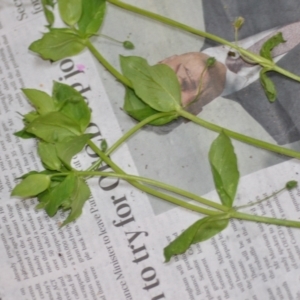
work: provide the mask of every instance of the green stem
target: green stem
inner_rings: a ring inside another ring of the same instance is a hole
[[[300,228],[300,223],[299,221],[287,220],[279,219],[268,217],[259,216],[247,214],[235,211],[232,211],[230,214],[231,218],[234,218],[244,220],[257,222],[275,225],[291,227],[298,228]]]
[[[102,56],[89,40],[85,40],[87,41],[85,43],[87,47],[98,61],[114,76],[122,83],[126,86],[132,88],[131,82],[117,70]]]
[[[107,0],[107,2],[124,9],[142,15],[160,22],[180,29],[194,34],[214,41],[220,44],[226,45],[227,46],[238,51],[241,55],[246,57],[253,61],[254,61],[262,66],[277,72],[295,80],[300,82],[300,77],[288,71],[283,69],[276,65],[272,62],[266,59],[259,55],[242,48],[237,45],[217,36],[194,28],[166,17],[147,11],[131,5],[118,0]]]
[[[117,173],[94,171],[77,171],[72,173],[82,176],[109,176],[123,179],[125,180],[137,188],[147,193],[187,209],[207,215],[212,216],[219,216],[223,215],[227,218],[234,218],[249,221],[289,227],[300,228],[300,222],[298,221],[278,219],[269,217],[259,216],[242,213],[213,202],[204,198],[199,197],[190,193],[168,185],[151,179],[127,174],[114,163],[102,152],[98,149],[96,145],[89,141],[89,146],[99,155],[101,155],[102,160],[106,162]],[[206,209],[186,202],[166,194],[157,191],[136,182],[140,181],[181,195],[188,198],[198,201],[198,202],[218,209],[226,213],[226,215],[217,211]],[[69,173],[52,174],[51,177],[64,176],[68,175]]]
[[[140,190],[152,195],[187,209],[201,213],[207,215],[216,215],[220,214],[220,212],[207,209],[188,203],[182,200],[180,200],[174,197],[155,190],[137,182],[132,180],[128,180],[129,183]],[[128,175],[120,168],[104,153],[103,153],[91,140],[87,143],[90,147],[96,154],[100,156],[100,157],[112,170],[118,174],[123,175]]]
[[[286,189],[286,187],[283,188],[272,194],[260,200],[253,203],[248,204],[240,206],[236,206],[234,207],[236,210],[250,207],[261,203],[268,200],[269,199],[277,195]]]
[[[185,208],[207,215],[211,216],[215,216],[220,214],[220,212],[206,209],[183,201],[168,195],[162,193],[147,187],[134,181],[128,178],[136,178],[127,174],[121,169],[108,157],[91,141],[87,142],[91,148],[96,153],[101,157],[103,161],[113,169],[116,173],[120,175],[127,175],[127,180],[131,184],[142,191],[170,202]],[[229,214],[228,217],[232,218],[249,221],[269,224],[283,226],[291,227],[300,228],[300,221],[285,220],[267,217],[259,216],[252,215],[238,212],[233,209],[225,211]],[[138,176],[139,180],[144,180],[149,182],[149,184],[156,184],[156,182],[150,179],[145,178],[141,179]],[[168,188],[168,185],[157,182],[163,188]],[[201,199],[209,202],[213,202],[206,199]],[[87,175],[92,175],[88,171]],[[124,176],[125,180],[126,176]],[[211,203],[208,204],[211,205]]]
[[[127,181],[131,181],[142,182],[167,191],[187,198],[195,201],[204,205],[217,209],[221,211],[226,212],[230,211],[230,208],[224,206],[224,205],[214,202],[191,193],[176,187],[157,181],[152,179],[139,176],[132,175],[124,173],[124,174],[96,171],[77,171],[73,173],[82,176],[101,176],[114,177],[123,179]],[[66,176],[68,173],[60,173],[59,176]]]
[[[230,137],[237,140],[251,145],[257,147],[270,151],[283,155],[295,158],[300,159],[300,152],[269,143],[244,135],[224,128],[209,122],[197,117],[182,109],[178,110],[178,114],[183,117],[203,127],[219,133],[223,131],[225,133]]]
[[[104,34],[97,34],[101,37],[103,37],[114,42],[121,44],[124,42],[117,40],[116,39],[111,37]]]
[[[119,147],[123,143],[127,140],[140,129],[144,126],[150,123],[155,120],[165,117],[169,116],[173,116],[176,117],[177,113],[175,112],[169,112],[165,113],[158,113],[154,115],[148,117],[134,126],[119,139],[107,150],[105,154],[108,156]],[[97,160],[92,166],[87,169],[87,171],[95,170],[101,163],[102,159]]]
[[[232,43],[215,35],[193,28],[184,24],[171,19],[151,12],[131,5],[118,0],[107,0],[107,2],[124,9],[147,17],[168,25],[178,28],[183,30],[212,40],[217,42],[218,43],[223,44],[235,49],[238,49],[238,47]]]
[[[295,158],[300,159],[300,153],[296,151],[282,147],[240,134],[230,130],[221,127],[203,120],[181,109],[182,110],[178,110],[178,114],[192,121],[197,124],[214,131],[219,132],[223,131],[230,137],[248,144],[267,150],[280,154]],[[97,50],[91,43],[88,39],[86,43],[87,46],[92,53],[105,68],[120,81],[125,85],[132,89],[132,83],[110,64]],[[273,64],[278,72],[279,68],[280,69],[277,65],[276,67],[273,62],[267,60],[268,65]],[[241,48],[240,51],[246,55],[247,51]],[[283,70],[284,74],[288,76],[288,71]],[[110,0],[109,2],[114,2],[114,0]],[[296,78],[292,78],[296,80]]]

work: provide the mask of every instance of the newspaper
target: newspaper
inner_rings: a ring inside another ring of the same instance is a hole
[[[66,215],[61,212],[51,219],[42,211],[34,209],[36,199],[24,201],[10,197],[10,193],[19,176],[33,169],[38,171],[42,167],[37,157],[35,141],[31,140],[21,140],[12,134],[23,127],[21,115],[32,109],[20,90],[24,87],[42,89],[50,94],[53,80],[72,85],[86,98],[93,112],[89,131],[95,134],[94,141],[98,143],[105,138],[110,146],[134,123],[118,108],[122,106],[123,88],[98,66],[88,52],[54,63],[41,60],[27,50],[30,43],[39,38],[45,21],[38,0],[13,2],[3,1],[0,5],[0,217],[0,269],[0,300],[25,299],[106,299],[111,300],[128,299],[204,299],[300,299],[299,276],[300,243],[297,229],[233,220],[225,231],[206,242],[192,246],[185,254],[177,256],[168,263],[164,263],[163,248],[187,227],[199,218],[198,214],[167,205],[138,191],[125,182],[115,179],[102,178],[88,180],[93,194],[84,207],[83,215],[76,221],[59,230],[59,225]],[[213,189],[207,158],[209,143],[216,135],[188,123],[179,126],[166,134],[151,128],[146,129],[129,143],[121,147],[113,156],[114,161],[129,173],[145,175],[163,180],[202,195],[212,200],[219,201],[216,193]],[[241,165],[243,177],[240,182],[236,204],[241,205],[263,198],[279,189],[289,180],[299,180],[299,163],[295,160],[288,160],[257,150],[236,143],[238,157],[242,159]],[[300,218],[300,188],[284,192],[260,205],[248,209],[249,213],[296,220]],[[236,124],[229,123],[228,116],[222,125],[236,126],[238,131],[250,130],[262,138],[273,140],[262,127],[256,124],[249,116],[244,119],[235,118]],[[229,116],[237,115],[238,106],[223,97],[219,98],[201,113],[201,117],[218,118],[223,115],[213,116],[213,111],[227,104],[234,109]],[[84,169],[97,159],[88,147],[73,162],[77,168]],[[171,54],[172,48],[162,54],[154,52],[153,63]],[[145,8],[159,11],[163,6],[145,2]],[[194,43],[193,37],[187,37],[190,41],[178,50],[184,52]],[[111,62],[117,65],[117,50],[112,49]],[[194,143],[193,135],[199,137],[202,149]],[[103,30],[107,30],[111,22],[109,14]],[[195,1],[191,1],[192,6],[202,9]],[[171,150],[175,158],[167,159],[162,157],[168,157]],[[203,43],[198,42],[194,48],[199,50]],[[182,0],[182,11],[187,12],[187,8]],[[164,28],[162,37],[172,29]],[[157,151],[166,155],[158,158]],[[137,17],[131,23],[142,21]],[[205,22],[200,17],[199,26]],[[117,15],[122,13],[112,8]],[[172,12],[181,10],[173,7]],[[193,21],[186,17],[187,23]],[[150,148],[151,143],[158,146]],[[139,50],[132,55],[138,55]],[[104,165],[103,170],[109,169]]]

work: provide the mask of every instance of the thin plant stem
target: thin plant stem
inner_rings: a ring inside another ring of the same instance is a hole
[[[111,37],[101,33],[102,34],[97,34],[101,37],[103,37],[107,39],[117,43],[122,44],[123,42]]]
[[[269,224],[283,226],[296,228],[300,228],[300,223],[299,221],[287,220],[279,219],[268,217],[252,215],[235,211],[234,210],[230,213],[230,217],[238,219],[256,222]]]
[[[133,181],[145,183],[152,186],[163,189],[167,191],[184,197],[190,199],[207,206],[217,209],[221,211],[226,212],[230,211],[232,209],[223,205],[204,198],[179,188],[152,179],[139,176],[131,175],[126,173],[122,174],[109,172],[97,171],[75,171],[74,174],[81,176],[90,176],[88,177],[100,176],[120,178],[129,181]],[[60,173],[52,175],[52,177],[62,176],[66,176],[70,173]]]
[[[163,16],[142,9],[123,2],[119,0],[107,0],[107,2],[124,9],[147,17],[168,25],[169,25],[194,34],[211,40],[223,45],[227,46],[238,51],[241,55],[241,56],[251,60],[270,70],[275,71],[292,79],[300,82],[300,76],[292,73],[278,66],[273,62],[259,55],[247,50],[240,47],[234,43],[228,41],[213,34],[199,30],[184,24]]]
[[[286,148],[266,142],[235,132],[212,123],[206,121],[182,109],[178,110],[178,114],[187,119],[203,127],[219,133],[223,131],[227,135],[232,138],[237,140],[251,145],[260,148],[273,152],[291,157],[295,158],[300,159],[300,152],[290,149]]]
[[[130,184],[143,191],[147,193],[185,208],[208,215],[213,216],[222,214],[221,212],[209,210],[189,203],[188,203],[150,188],[135,181],[127,180]],[[285,220],[268,217],[252,215],[238,212],[231,208],[227,213],[229,218],[233,218],[250,221],[263,223],[284,226],[291,227],[300,228],[300,222],[291,220]],[[88,144],[95,153],[99,155],[106,164],[108,165],[118,174],[128,175],[120,168],[95,145],[92,141],[88,141]]]
[[[132,85],[130,81],[117,70],[107,61],[93,45],[89,40],[86,40],[85,44],[90,51],[99,62],[115,77],[122,83],[126,86],[130,88],[132,88]]]
[[[216,215],[220,214],[220,212],[203,208],[193,204],[184,201],[158,191],[144,185],[134,180],[127,180],[130,184],[142,191],[177,205],[187,209],[207,215]],[[119,167],[104,153],[90,140],[87,143],[90,147],[112,170],[118,174],[123,175],[128,175]]]
[[[237,206],[233,207],[237,210],[245,208],[251,207],[255,205],[257,205],[268,200],[269,199],[277,195],[286,189],[286,187],[283,188],[268,196],[258,201],[248,204],[239,206]]]
[[[158,113],[154,115],[148,117],[134,126],[112,145],[105,153],[108,156],[124,143],[127,140],[132,136],[139,130],[144,126],[150,123],[155,120],[157,120],[161,118],[169,116],[173,116],[176,117],[177,113],[175,112],[168,113],[170,112],[166,113]],[[88,171],[94,170],[101,164],[102,160],[103,159],[100,159],[97,161],[91,166],[86,170]]]
[[[224,131],[228,136],[235,139],[240,141],[254,146],[260,148],[283,155],[295,158],[300,159],[300,152],[290,149],[279,146],[259,140],[230,130],[224,128],[212,123],[206,121],[193,115],[182,109],[179,109],[176,113],[181,116],[192,121],[197,124],[213,131],[218,132]],[[105,68],[120,81],[127,87],[132,88],[131,82],[110,64],[97,50],[88,40],[87,42],[87,46],[92,53]]]

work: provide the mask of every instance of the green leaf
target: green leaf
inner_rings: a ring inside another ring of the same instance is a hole
[[[42,4],[45,5],[49,6],[53,8],[54,8],[55,4],[54,0],[42,0]]]
[[[59,183],[59,182],[51,180],[51,182],[49,188],[43,192],[38,195],[37,194],[37,198],[39,202],[39,204],[37,204],[35,208],[38,209],[44,209],[46,205],[50,200],[48,197],[48,196],[51,192]],[[64,181],[65,178],[66,177],[62,177]]]
[[[164,249],[164,256],[166,262],[170,261],[172,256],[184,253],[191,245],[200,242],[204,241],[214,236],[219,233],[223,230],[228,226],[229,221],[223,214],[219,216],[209,216],[197,221],[192,225],[188,228],[173,241],[166,247]]]
[[[90,122],[91,116],[91,112],[88,106],[85,102],[84,99],[80,93],[72,87],[65,84],[57,83],[59,82],[54,82],[53,91],[53,96],[57,101],[61,103],[61,107],[60,111],[67,116],[78,123],[80,127],[82,134],[86,129]]]
[[[141,121],[149,117],[158,113],[160,112],[152,108],[141,100],[135,93],[132,89],[128,88],[126,88],[126,92],[124,105],[123,108],[130,116],[139,121]],[[159,126],[162,125],[169,123],[177,117],[174,116],[167,116],[169,117],[164,117],[153,121],[148,124]]]
[[[24,198],[35,196],[39,194],[48,188],[50,184],[50,177],[46,175],[38,174],[33,174],[28,176],[19,183],[12,191],[11,195],[14,196],[18,196]]]
[[[70,200],[71,204],[70,205],[71,212],[67,218],[63,223],[62,226],[64,226],[69,223],[75,220],[81,215],[83,206],[90,196],[90,190],[88,186],[83,179],[79,178],[77,178],[77,183]]]
[[[53,86],[52,93],[52,97],[62,104],[63,104],[66,102],[78,102],[84,100],[84,99],[80,93],[75,89],[71,86],[58,82],[54,81]]]
[[[149,66],[146,60],[140,57],[131,56],[129,57],[125,57],[121,56],[121,65],[123,73],[132,83],[134,91],[141,100],[156,110],[162,112],[168,112],[175,111],[180,107],[181,99],[181,91],[179,82],[175,73],[169,66],[162,64],[151,66]]]
[[[286,42],[283,38],[282,33],[280,32],[278,33],[267,40],[263,45],[260,51],[260,55],[265,58],[271,61],[273,61],[272,57],[271,52],[275,47],[282,43]]]
[[[15,132],[14,135],[20,138],[26,139],[35,138],[35,135],[27,132],[26,129],[22,129],[22,130]]]
[[[58,208],[62,205],[62,203],[69,200],[73,192],[77,187],[76,186],[77,183],[76,178],[73,174],[69,174],[62,182],[56,182],[51,190],[40,197],[39,196],[40,205],[37,206],[37,208],[42,208],[44,207],[47,213],[50,217],[54,216],[57,212]]]
[[[28,171],[30,172],[23,174],[22,176],[15,178],[18,179],[24,179],[30,175],[37,174],[39,174],[39,172],[35,171]]]
[[[82,15],[78,23],[78,27],[80,31],[88,35],[93,35],[97,33],[99,29],[103,22],[106,10],[106,1],[104,0],[88,0],[90,1],[83,0],[82,7]]]
[[[26,127],[26,131],[37,136],[39,138],[49,143],[54,143],[64,141],[65,139],[80,135],[81,133],[79,125],[74,121],[60,112],[53,112],[39,117],[32,122]]]
[[[50,170],[55,170],[59,171],[61,168],[61,162],[57,155],[56,150],[56,148],[54,144],[47,143],[43,142],[39,142],[38,147],[38,153],[44,165]]]
[[[67,25],[72,26],[76,24],[79,20],[81,16],[82,12],[82,1],[80,0],[58,0],[58,6],[60,15],[62,19]],[[83,2],[88,2],[91,0],[83,0]]]
[[[30,102],[36,109],[38,113],[42,115],[56,110],[55,104],[53,99],[46,93],[42,91],[34,89],[22,89],[23,92],[26,96]]]
[[[237,158],[234,152],[234,149],[230,139],[224,132],[221,132],[217,138],[212,144],[209,153],[209,159],[212,171],[215,186],[221,200],[222,204],[228,207],[232,207],[236,192],[238,184],[239,178],[239,173],[237,163]]]
[[[25,115],[24,116],[23,120],[25,124],[31,123],[34,120],[38,117],[41,116],[35,111],[31,111],[33,112],[30,112]]]
[[[47,0],[42,0],[41,2],[43,7],[44,13],[47,21],[51,28],[52,24],[53,26],[54,20],[54,16],[53,12],[46,6],[49,6],[53,8],[54,6],[54,2],[50,0],[51,1]]]
[[[93,135],[91,134],[84,134],[80,136],[77,136],[67,141],[60,142],[55,144],[57,154],[59,158],[67,168],[71,170],[72,168],[70,164],[71,162],[72,157],[81,151],[89,139],[91,139]]]
[[[44,13],[47,21],[50,27],[53,25],[55,18],[53,12],[46,7],[44,7]]]
[[[49,32],[44,34],[42,38],[32,43],[29,47],[30,50],[40,55],[44,59],[48,59],[53,61],[57,61],[64,58],[76,55],[82,51],[85,47],[85,41],[81,38],[74,32],[68,29],[60,28],[62,29],[55,29],[51,28]]]
[[[266,74],[268,71],[268,69],[264,68],[260,71],[260,81],[265,93],[265,94],[270,102],[274,102],[276,100],[277,96],[277,92],[275,86],[273,82]]]
[[[31,171],[27,173],[22,175],[21,177],[17,178],[18,179],[23,179],[29,176],[30,175],[35,174],[52,175],[60,174],[62,172],[60,172],[53,170],[44,170],[40,172],[35,171]],[[51,177],[51,182],[56,181],[63,181],[64,177],[60,176],[56,176],[58,177]],[[51,188],[51,185],[50,186]]]

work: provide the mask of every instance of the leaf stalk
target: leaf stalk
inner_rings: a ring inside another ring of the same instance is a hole
[[[118,0],[108,0],[106,1],[116,6],[135,13],[142,15],[160,22],[196,35],[209,39],[218,43],[229,47],[229,48],[237,50],[241,55],[241,56],[251,60],[252,61],[259,64],[264,67],[279,73],[283,75],[292,79],[300,82],[300,76],[292,73],[280,67],[273,63],[269,60],[259,55],[240,47],[234,43],[228,41],[213,34],[199,30],[184,24],[171,19],[148,11],[131,5]]]

